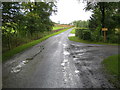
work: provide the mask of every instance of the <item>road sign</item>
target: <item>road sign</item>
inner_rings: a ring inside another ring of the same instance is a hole
[[[102,28],[102,31],[108,31],[108,28]]]
[[[108,31],[108,28],[102,28],[102,31],[104,31],[104,43],[106,40],[106,31]]]

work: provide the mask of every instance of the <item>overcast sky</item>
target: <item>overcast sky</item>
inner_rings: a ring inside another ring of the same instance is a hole
[[[69,23],[75,20],[88,20],[90,17],[92,13],[92,12],[89,11],[85,12],[85,10],[83,10],[85,6],[85,4],[81,2],[81,3],[77,1],[79,0],[59,0],[57,4],[57,9],[58,7],[57,11],[58,9],[57,15],[53,15],[50,17],[52,21],[57,22],[58,24],[59,20],[61,24],[64,24]]]

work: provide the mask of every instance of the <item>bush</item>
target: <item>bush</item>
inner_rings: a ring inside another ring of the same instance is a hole
[[[86,30],[83,30],[82,34],[83,32],[82,39],[85,40],[91,40],[91,31]]]
[[[119,40],[119,36],[114,34],[110,34],[112,35],[108,35],[107,40],[108,38],[108,42],[113,43],[120,43]]]
[[[99,31],[95,30],[97,31],[93,31],[91,34],[91,40],[94,41],[103,41],[103,36],[101,36]]]
[[[81,36],[80,29],[77,29],[76,27],[75,31],[75,35],[76,37],[80,37]]]
[[[75,29],[75,36],[80,38],[81,39],[87,40],[91,40],[91,31],[90,31],[83,29]]]

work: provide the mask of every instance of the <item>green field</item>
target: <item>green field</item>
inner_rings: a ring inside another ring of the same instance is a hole
[[[53,27],[52,31],[53,30],[55,30],[65,28],[63,27]]]
[[[52,36],[59,34],[69,29],[70,28],[65,28],[67,29],[64,29],[55,33],[48,35],[40,39],[36,40],[33,41],[23,45],[17,47],[7,52],[2,55],[2,61],[4,61],[8,59],[18,53],[24,51],[24,50],[33,46],[47,39]]]

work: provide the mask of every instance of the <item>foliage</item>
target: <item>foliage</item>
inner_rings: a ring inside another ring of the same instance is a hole
[[[80,37],[72,36],[67,38],[69,38],[69,40],[81,43],[91,44],[95,44],[108,45],[114,45],[118,46],[118,44],[114,43],[108,43],[100,42],[96,41],[98,42],[85,40],[78,38]]]
[[[87,2],[85,9],[87,11],[92,11],[93,14],[91,16],[89,21],[88,22],[88,26],[91,31],[91,35],[91,39],[88,38],[89,40],[94,41],[99,41],[97,42],[101,41],[99,42],[103,41],[103,37],[104,33],[103,34],[102,28],[108,28],[107,35],[107,40],[106,42],[112,43],[116,43],[120,42],[118,40],[118,34],[116,34],[116,30],[114,29],[120,29],[120,21],[119,23],[120,19],[120,10],[119,5],[120,7],[120,2],[99,2],[92,0],[94,1],[89,2],[88,0],[84,0],[84,1],[88,1]],[[82,31],[76,31],[76,36],[80,37],[81,39],[85,38],[82,36],[85,34],[81,34],[84,32]],[[79,27],[79,23],[77,22],[76,26]],[[87,35],[87,34],[84,36],[88,37],[86,36],[90,36],[89,34]],[[74,23],[76,23],[75,21]]]
[[[72,24],[77,27],[82,27],[87,28],[88,26],[89,21],[83,21],[79,20],[77,21],[73,21]]]
[[[74,29],[69,33],[75,34],[75,29]]]
[[[32,41],[26,44],[24,44],[15,48],[4,53],[3,52],[2,60],[4,61],[8,59],[18,53],[24,51],[24,50],[33,46],[47,39],[52,36],[59,34],[69,29],[71,27],[64,29],[55,33],[44,36],[44,37],[37,40]]]
[[[108,42],[115,43],[120,43],[119,40],[119,36],[117,35],[112,34],[108,35],[107,39],[108,37]]]
[[[96,30],[92,30],[91,33],[91,41],[103,41],[103,37],[104,36],[100,35],[101,29],[101,27],[97,27]]]
[[[76,31],[75,35],[81,39],[86,40],[91,40],[91,31],[90,30],[82,29],[78,29],[80,28],[76,29]]]
[[[94,29],[98,27],[102,27],[100,28],[105,27],[109,29],[108,35],[109,34],[116,32],[112,30],[119,27],[119,25],[120,25],[118,20],[120,20],[120,16],[119,14],[120,10],[119,8],[120,2],[88,2],[86,8],[84,9],[88,10],[92,10],[93,13],[90,20],[89,21],[89,26],[90,28],[94,28]],[[100,34],[102,35],[101,31]]]
[[[40,37],[44,36],[44,32],[50,32],[52,30],[53,24],[49,17],[54,12],[56,12],[55,4],[52,2],[3,2],[2,19],[2,38],[3,44],[2,42],[3,52],[5,52],[14,48],[27,42],[37,39],[42,38]]]
[[[80,39],[87,40],[91,40],[91,32],[87,30],[83,30],[83,34],[82,32],[83,36],[82,34],[83,38]]]

